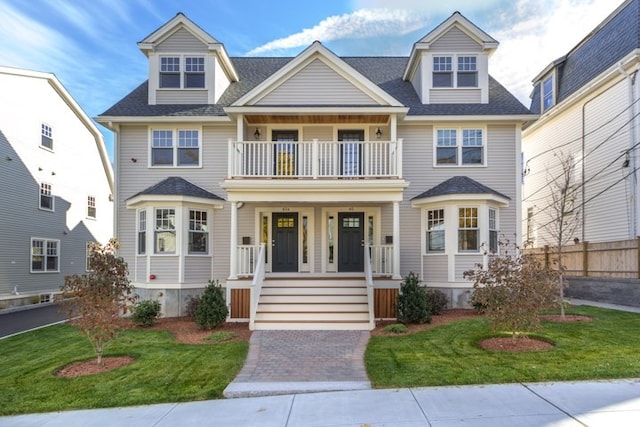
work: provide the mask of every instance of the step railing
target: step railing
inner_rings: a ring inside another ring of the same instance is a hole
[[[369,327],[372,331],[375,327],[374,298],[373,275],[371,259],[371,247],[369,244],[365,244],[364,251],[365,276],[365,280],[367,292],[368,309],[369,317]]]
[[[393,259],[393,245],[370,245],[370,254],[372,274],[379,276],[393,276],[394,271],[393,270],[394,266]]]
[[[255,265],[255,269],[251,286],[250,297],[250,310],[249,329],[254,331],[255,319],[258,305],[262,288],[265,278],[265,244],[261,243],[259,247],[257,259]]]

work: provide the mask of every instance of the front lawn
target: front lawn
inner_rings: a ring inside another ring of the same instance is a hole
[[[481,349],[477,344],[480,340],[493,336],[489,322],[484,318],[465,320],[435,327],[412,335],[394,336],[375,336],[370,339],[365,356],[367,372],[374,387],[383,388],[476,384],[556,381],[640,377],[640,314],[582,306],[573,308],[568,313],[590,316],[594,320],[590,322],[560,323],[543,322],[543,328],[535,336],[554,343],[556,348],[546,351],[517,353],[494,352]]]
[[[0,340],[0,415],[148,404],[155,403],[189,401],[221,398],[224,389],[235,377],[243,366],[248,349],[248,341],[215,344],[191,345],[179,343],[167,331],[147,330],[125,330],[105,351],[105,357],[125,355],[134,356],[137,360],[130,365],[108,372],[76,378],[61,378],[54,375],[57,370],[70,363],[95,357],[88,339],[82,335],[73,327],[66,325],[58,325]]]

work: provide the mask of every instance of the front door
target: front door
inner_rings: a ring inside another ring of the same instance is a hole
[[[364,213],[360,212],[354,213],[338,213],[338,272],[364,272]]]
[[[356,177],[362,174],[362,162],[361,141],[364,141],[364,130],[338,130],[338,141],[342,142],[341,147],[341,174],[344,176],[351,176]]]
[[[298,213],[272,213],[272,227],[273,239],[272,243],[273,249],[272,254],[272,272],[298,272]]]

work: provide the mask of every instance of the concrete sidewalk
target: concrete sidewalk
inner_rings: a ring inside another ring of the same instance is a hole
[[[345,391],[258,397],[106,409],[88,410],[0,417],[0,426],[23,427],[126,426],[130,427],[197,426],[272,426],[276,427],[313,426],[386,426],[409,427],[427,426],[440,427],[467,426],[588,426],[640,426],[640,379],[626,380],[514,384],[404,389]]]

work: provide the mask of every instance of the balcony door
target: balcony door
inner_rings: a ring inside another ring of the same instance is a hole
[[[298,141],[298,130],[272,130],[272,141],[274,141],[274,175],[279,176],[296,176],[296,146],[295,142]]]
[[[338,139],[341,143],[341,175],[346,176],[360,176],[362,173],[362,157],[361,142],[364,141],[364,130],[338,130]]]

